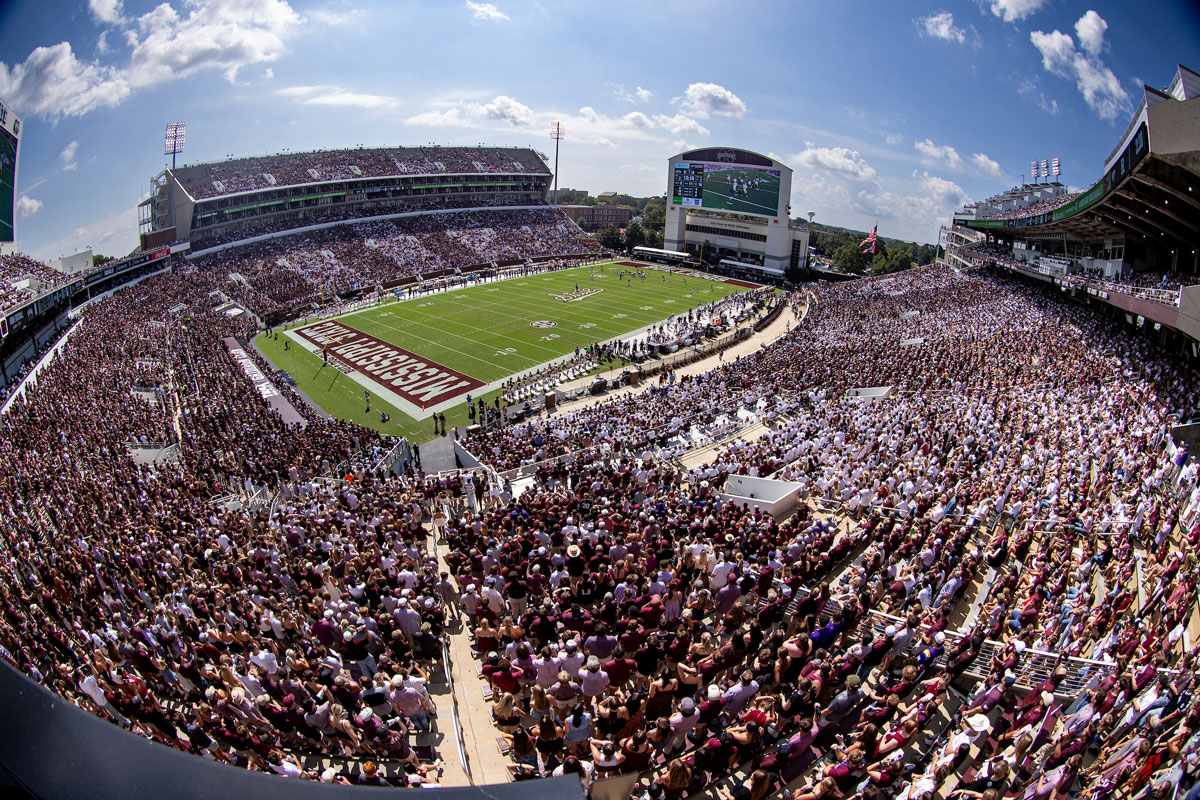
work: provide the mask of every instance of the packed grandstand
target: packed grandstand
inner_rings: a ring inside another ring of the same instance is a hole
[[[289,422],[273,409],[223,343],[366,287],[598,254],[601,248],[537,192],[512,203],[454,182],[442,198],[375,208],[359,197],[335,212],[248,216],[138,264],[140,282],[91,301],[36,374],[4,408],[0,507],[6,559],[0,569],[0,655],[58,696],[140,735],[214,761],[316,781],[434,787],[460,733],[453,704],[441,702],[454,643],[467,643],[473,693],[513,779],[572,773],[605,797],[943,798],[1164,796],[1200,758],[1200,701],[1196,701],[1200,482],[1180,425],[1200,416],[1200,372],[1179,343],[1120,317],[1117,294],[1183,312],[1197,272],[1162,268],[1108,276],[1114,296],[1091,294],[1078,252],[1044,252],[1036,235],[982,233],[956,218],[943,262],[893,275],[750,294],[775,309],[743,343],[650,382],[529,418],[449,433],[479,466],[427,474],[387,436],[325,415],[285,384],[278,387],[299,418]],[[535,152],[477,148],[399,148],[302,154],[181,168],[162,185],[187,189],[189,215],[240,192],[434,174],[543,174],[545,163]],[[5,276],[60,285],[44,264],[17,256],[0,261]],[[153,212],[180,231],[183,205]],[[756,492],[781,485],[791,503],[777,505]],[[29,302],[34,283],[13,290],[7,308]],[[246,346],[255,369],[273,367]]]

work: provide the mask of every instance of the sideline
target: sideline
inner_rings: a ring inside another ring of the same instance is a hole
[[[787,334],[807,317],[811,305],[807,303],[800,316],[796,316],[790,306],[768,327],[731,346],[722,352],[716,352],[674,371],[679,377],[687,377],[701,374],[721,365],[725,359],[735,361],[742,356],[751,354],[764,347],[770,346]],[[554,417],[562,414],[579,410],[610,400],[639,394],[659,384],[652,378],[636,387],[627,386],[599,395],[585,395],[572,401],[561,402],[549,416]],[[596,377],[587,376],[555,387],[560,391],[566,392],[575,389],[586,389]]]

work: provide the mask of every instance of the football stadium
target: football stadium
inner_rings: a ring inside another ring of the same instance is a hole
[[[0,703],[0,785],[8,797],[336,797],[389,788],[498,800],[535,796],[567,800],[1096,800],[1200,797],[1200,473],[1200,75],[1180,64],[1161,91],[1146,84],[1082,188],[1062,181],[1058,159],[1033,161],[1028,176],[977,201],[952,191],[933,263],[851,273],[817,266],[824,230],[790,212],[812,163],[867,172],[858,151],[776,157],[748,124],[738,146],[690,148],[668,139],[644,166],[654,179],[659,240],[585,229],[560,208],[555,156],[519,144],[353,144],[175,164],[187,134],[179,122],[167,127],[166,162],[128,219],[134,250],[108,260],[86,250],[52,259],[20,249],[33,205],[19,165],[57,125],[16,83],[0,107],[0,391]],[[739,126],[745,104],[724,95],[704,113],[693,89],[670,107]],[[73,140],[57,158],[59,177],[87,170]],[[513,11],[467,3],[477,23],[505,24]],[[1079,21],[1080,58],[1099,58],[1088,24]],[[445,118],[476,127],[504,104]],[[871,230],[854,253],[899,247]],[[620,89],[626,107],[653,93]],[[1037,148],[1037,126],[1019,127]]]
[[[404,301],[377,301],[344,315],[297,325],[280,332],[264,332],[258,345],[273,363],[285,369],[305,394],[338,418],[354,418],[366,391],[378,398],[377,409],[404,422],[403,434],[419,441],[422,418],[451,411],[451,422],[473,420],[475,413],[464,406],[468,396],[486,403],[498,396],[509,403],[523,393],[531,396],[538,381],[551,388],[550,377],[563,373],[577,379],[616,364],[640,371],[648,356],[646,339],[678,349],[680,337],[661,336],[661,330],[675,327],[675,316],[686,323],[689,337],[698,339],[705,331],[724,332],[759,296],[724,301],[730,295],[746,292],[742,282],[711,281],[700,275],[654,270],[629,262],[598,261],[586,267],[567,268],[535,276],[473,280],[470,285],[433,291]],[[392,375],[406,357],[421,360],[410,369],[440,368],[444,371],[413,384],[407,371]],[[646,332],[634,351],[620,336],[635,331]],[[351,380],[337,383],[339,371]],[[366,409],[364,424],[373,424]]]

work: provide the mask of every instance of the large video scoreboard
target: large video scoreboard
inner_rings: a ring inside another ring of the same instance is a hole
[[[711,152],[701,151],[704,155],[715,158],[725,154],[734,156],[729,160],[714,163],[697,160],[674,160],[672,164],[671,199],[674,205],[689,209],[703,209],[778,218],[786,214],[780,212],[781,169],[767,167],[773,162],[758,156],[766,165],[747,163],[730,152],[715,149]]]
[[[12,243],[15,239],[16,176],[18,148],[21,128],[21,121],[7,104],[0,100],[0,243]]]

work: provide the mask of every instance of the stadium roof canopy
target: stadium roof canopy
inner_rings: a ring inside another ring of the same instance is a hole
[[[1152,240],[1161,246],[1193,248],[1200,237],[1200,75],[1181,65],[1166,92],[1146,86],[1143,101],[1105,165],[1105,174],[1097,182],[1061,208],[1027,217],[1008,219],[973,219],[965,215],[956,222],[970,228],[985,230],[1001,237],[1060,236],[1089,240],[1123,237]]]

